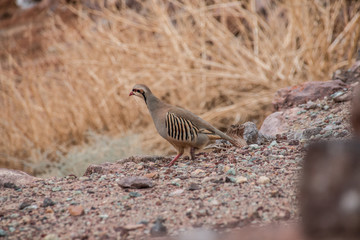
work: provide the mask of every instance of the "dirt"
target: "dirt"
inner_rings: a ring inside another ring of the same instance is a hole
[[[288,131],[262,145],[253,144],[242,148],[237,148],[218,142],[211,152],[198,154],[196,160],[181,159],[173,167],[165,167],[172,157],[138,156],[120,160],[115,163],[107,163],[89,167],[85,175],[81,177],[72,176],[39,180],[27,185],[1,187],[0,233],[7,239],[145,239],[153,236],[164,236],[179,239],[191,229],[210,229],[212,233],[222,233],[228,236],[238,232],[244,236],[244,228],[264,226],[268,228],[274,223],[283,226],[292,226],[292,238],[303,239],[296,229],[300,220],[299,211],[299,196],[298,187],[300,182],[304,154],[310,141],[339,138],[349,138],[351,130],[349,123],[350,102],[335,102],[330,95],[326,99],[299,105],[293,115],[288,117]],[[141,189],[123,188],[118,184],[125,181],[129,188],[134,177],[147,177],[133,184]]]

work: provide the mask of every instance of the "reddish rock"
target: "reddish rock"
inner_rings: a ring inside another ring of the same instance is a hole
[[[92,164],[94,165],[90,165],[86,170],[84,174],[84,176],[89,176],[94,173],[100,174],[104,174],[105,169],[104,166],[98,165]]]
[[[289,120],[295,120],[297,116],[297,111],[298,113],[301,109],[299,108],[291,108],[293,109],[288,109],[284,111],[275,112],[269,115],[264,121],[259,131],[259,133],[260,133],[266,136],[272,137],[276,137],[277,134],[281,134],[287,132],[289,128]]]
[[[158,179],[159,177],[159,173],[157,172],[150,172],[152,173],[145,174],[144,177],[152,179]]]
[[[84,209],[81,205],[77,205],[75,206],[70,206],[69,205],[68,210],[71,216],[79,216],[84,214]]]
[[[89,176],[94,173],[101,175],[109,174],[117,172],[119,165],[110,163],[108,162],[104,162],[106,163],[98,164],[100,165],[93,164],[89,166],[86,170],[84,174],[84,176]]]
[[[14,170],[10,169],[0,168],[0,185],[6,184],[25,185],[33,182],[37,180],[42,180],[39,178],[37,178],[30,175],[24,172],[18,170]]]
[[[274,98],[273,105],[276,111],[289,108],[308,102],[310,100],[315,101],[313,100],[321,99],[334,93],[335,92],[347,87],[348,86],[339,80],[332,80],[334,81],[319,82],[313,81],[315,82],[308,82],[295,86],[284,88],[277,91]]]

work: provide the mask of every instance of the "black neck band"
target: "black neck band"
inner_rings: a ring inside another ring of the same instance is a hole
[[[146,105],[147,104],[147,100],[145,96],[145,93],[144,92],[140,93],[143,95]]]

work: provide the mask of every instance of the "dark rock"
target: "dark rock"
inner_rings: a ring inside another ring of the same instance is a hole
[[[188,188],[189,191],[192,191],[201,189],[201,186],[198,184],[194,183],[190,183],[189,187]]]
[[[13,183],[7,182],[8,183],[4,183],[3,186],[5,188],[10,188],[16,190],[20,189],[21,188]]]
[[[289,143],[287,143],[291,146],[294,146],[299,145],[299,140],[295,139],[289,140]]]
[[[338,79],[333,81],[321,82],[308,82],[295,86],[285,88],[278,90],[275,96],[273,103],[274,108],[276,111],[293,107],[307,102],[311,100],[312,101],[319,99],[321,99],[347,87],[348,86]]]
[[[20,204],[19,209],[20,210],[21,210],[29,206],[30,206],[33,201],[29,200],[26,200]]]
[[[258,135],[258,131],[256,126],[255,123],[251,122],[247,122],[243,124],[245,128],[244,129],[244,138],[248,145],[249,144],[253,144],[257,143]]]
[[[105,171],[104,166],[98,165],[90,165],[86,170],[84,174],[84,176],[90,176],[91,174],[96,173],[100,175],[100,174],[104,174]]]
[[[148,225],[149,223],[149,221],[147,220],[142,220],[137,224]]]
[[[119,183],[118,181],[119,186],[123,187],[124,188],[132,188],[137,189],[146,188],[150,188],[154,186],[154,183],[148,178],[144,177],[130,176],[132,177],[127,177],[120,179]]]
[[[54,206],[55,204],[55,203],[52,199],[48,198],[45,198],[43,202],[42,207],[46,208],[46,207],[50,206]]]
[[[303,132],[303,136],[305,139],[309,139],[312,136],[314,136],[320,133],[322,129],[321,127],[317,127],[313,128],[305,129]]]
[[[159,217],[158,217],[155,222],[153,226],[150,231],[151,236],[154,237],[158,237],[165,236],[167,233],[167,228],[163,223],[166,221],[163,218]]]
[[[232,177],[230,177],[226,176],[225,178],[225,182],[229,183],[230,182],[235,182],[235,179]]]

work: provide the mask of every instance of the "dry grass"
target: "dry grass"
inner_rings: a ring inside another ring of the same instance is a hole
[[[55,15],[46,21],[47,30],[42,33],[43,45],[47,47],[35,61],[25,55],[20,58],[9,53],[1,62],[0,81],[0,107],[2,111],[0,123],[0,165],[19,168],[32,172],[31,163],[40,161],[46,152],[47,159],[56,160],[56,150],[66,154],[71,146],[86,141],[85,133],[89,130],[112,135],[125,135],[130,131],[143,134],[145,146],[151,153],[168,151],[170,147],[155,134],[144,103],[138,104],[127,96],[134,83],[144,83],[150,86],[155,94],[171,104],[182,106],[198,114],[222,129],[232,123],[253,120],[259,123],[271,109],[272,96],[278,88],[307,81],[317,81],[328,80],[334,70],[351,65],[356,51],[359,46],[360,24],[359,3],[343,1],[272,1],[271,7],[266,5],[267,17],[256,11],[255,1],[219,1],[206,5],[204,1],[168,1],[147,0],[143,2],[139,11],[124,7],[120,10],[108,8],[93,10],[69,7],[80,18],[68,25]]]

